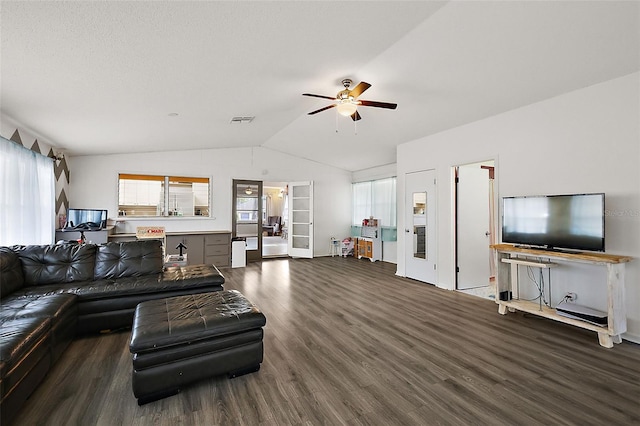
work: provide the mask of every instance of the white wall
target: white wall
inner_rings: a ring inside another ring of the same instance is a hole
[[[636,259],[626,266],[626,302],[629,332],[623,337],[640,342],[640,138],[639,116],[640,72],[589,87],[405,144],[398,146],[398,229],[404,228],[404,177],[406,173],[420,170],[435,169],[438,177],[437,192],[438,287],[453,289],[455,280],[453,250],[452,183],[451,166],[496,158],[496,196],[596,192],[606,192],[606,252],[630,256]],[[606,305],[606,292],[602,270],[585,266],[576,269],[560,268],[553,272],[552,279],[556,291],[576,291],[582,304],[603,310]],[[398,233],[398,274],[403,276],[405,271],[403,235]]]
[[[377,167],[360,170],[352,173],[352,180],[355,184],[355,182],[361,182],[382,179],[389,178],[393,177],[397,175],[397,163],[393,163]]]
[[[70,207],[81,208],[107,208],[111,218],[117,217],[118,206],[117,189],[119,173],[144,173],[212,177],[212,207],[211,218],[127,219],[123,226],[119,226],[119,232],[135,232],[136,226],[164,225],[167,232],[214,230],[230,230],[232,223],[232,179],[242,179],[285,182],[314,180],[314,256],[329,255],[330,237],[334,235],[348,235],[350,227],[351,174],[345,171],[264,148],[234,148],[230,149],[220,149],[71,157],[70,162]]]
[[[37,140],[40,147],[40,154],[47,155],[50,149],[55,149],[51,142],[12,118],[4,114],[0,115],[0,135],[9,141],[15,132],[18,131],[24,147],[31,149],[33,143]]]

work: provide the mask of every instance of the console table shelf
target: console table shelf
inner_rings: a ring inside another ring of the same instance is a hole
[[[496,303],[499,305],[498,312],[504,316],[509,311],[518,310],[582,328],[597,332],[600,345],[610,348],[616,343],[621,343],[621,334],[626,331],[626,317],[624,291],[625,287],[625,264],[633,259],[631,257],[601,253],[589,253],[581,252],[573,253],[518,247],[508,244],[496,244],[491,246],[497,253]],[[547,268],[558,266],[553,260],[560,261],[593,264],[607,267],[607,326],[601,326],[559,315],[554,308],[547,307],[534,302],[521,300],[500,300],[501,291],[509,295],[514,288],[517,278],[513,277],[519,264],[541,268]]]
[[[533,314],[560,322],[572,325],[600,333],[607,333],[608,329],[604,326],[600,326],[580,320],[574,319],[557,314],[555,309],[544,306],[540,307],[537,303],[529,301],[519,300],[512,300],[510,301],[500,301],[499,305],[505,309],[512,310],[516,310]]]

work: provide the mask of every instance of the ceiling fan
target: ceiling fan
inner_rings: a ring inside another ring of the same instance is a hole
[[[331,108],[336,107],[339,113],[344,116],[351,116],[352,120],[356,121],[362,118],[357,110],[357,106],[362,106],[392,109],[396,109],[397,104],[377,101],[357,100],[358,97],[372,85],[362,81],[351,90],[348,90],[352,83],[352,79],[343,79],[342,83],[345,89],[337,93],[335,97],[314,94],[304,93],[303,96],[307,96],[333,100],[333,104],[311,112],[307,115],[313,115]]]

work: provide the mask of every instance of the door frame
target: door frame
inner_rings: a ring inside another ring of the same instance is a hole
[[[257,199],[258,197],[257,234],[257,250],[246,250],[246,256],[247,262],[256,262],[262,260],[262,208],[263,182],[261,181],[241,179],[232,179],[232,237],[237,237],[237,209],[238,187],[241,185],[257,185],[258,189]]]

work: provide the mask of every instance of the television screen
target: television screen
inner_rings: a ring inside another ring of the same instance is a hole
[[[107,210],[93,209],[67,209],[67,222],[66,229],[77,229],[98,230],[106,227],[107,215]]]
[[[604,193],[584,194],[508,197],[503,198],[502,242],[539,247],[550,249],[557,248],[596,251],[604,251]]]

